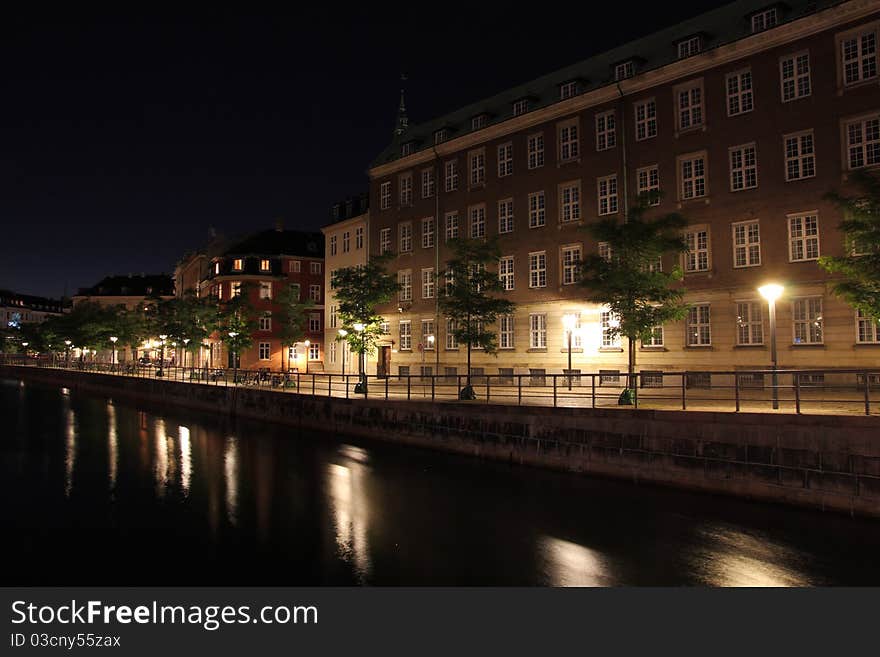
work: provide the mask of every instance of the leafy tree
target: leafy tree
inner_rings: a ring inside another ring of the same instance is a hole
[[[203,344],[214,328],[217,312],[216,299],[197,297],[193,291],[187,291],[183,297],[163,301],[158,305],[157,320],[158,333],[166,335],[180,346],[184,354],[188,351],[196,353]]]
[[[257,329],[258,321],[251,300],[251,294],[254,287],[253,283],[242,283],[240,293],[220,306],[218,310],[215,326],[221,340],[225,345],[228,351],[233,354],[233,369],[236,377],[241,352],[253,346],[253,332]]]
[[[584,227],[598,243],[607,243],[611,253],[589,255],[582,261],[580,283],[587,291],[587,301],[606,306],[618,322],[608,330],[612,336],[624,335],[628,341],[628,366],[627,389],[622,392],[619,404],[632,403],[635,383],[636,340],[650,340],[653,327],[675,320],[681,320],[687,314],[687,305],[683,299],[685,291],[678,283],[682,280],[682,269],[677,265],[670,271],[661,271],[657,265],[663,255],[685,253],[688,247],[680,232],[687,224],[686,218],[677,213],[666,214],[653,219],[646,219],[644,215],[653,196],[643,195],[636,206],[630,209],[623,223],[612,216]]]
[[[844,196],[837,192],[831,192],[825,197],[836,203],[846,217],[837,225],[845,238],[846,254],[841,256],[824,256],[819,259],[819,265],[830,273],[839,274],[842,278],[833,285],[833,292],[867,316],[880,322],[880,181],[868,172],[860,171],[853,174],[852,179],[860,189],[859,196]]]
[[[301,302],[299,286],[291,285],[277,295],[276,302],[279,309],[275,317],[279,324],[279,333],[282,350],[282,369],[284,369],[284,353],[288,347],[293,346],[305,338],[308,324],[308,312],[315,304],[310,298]]]
[[[471,383],[471,353],[473,347],[482,348],[486,353],[493,354],[497,352],[496,333],[488,328],[499,316],[512,313],[515,305],[506,299],[493,296],[489,293],[503,291],[496,271],[489,271],[486,266],[497,264],[500,257],[500,250],[495,240],[488,241],[457,238],[449,241],[448,246],[453,250],[453,257],[446,263],[444,292],[440,297],[440,305],[445,315],[454,321],[454,334],[459,343],[467,343],[467,384],[460,394],[461,399],[476,399]]]
[[[118,345],[130,347],[131,357],[133,362],[137,360],[137,348],[148,339],[160,333],[157,326],[158,304],[151,300],[146,300],[142,303],[138,303],[135,307],[130,309],[122,305],[116,307],[112,323],[112,335],[118,338]]]

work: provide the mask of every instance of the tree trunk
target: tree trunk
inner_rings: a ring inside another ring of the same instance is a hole
[[[632,389],[636,388],[635,373],[635,363],[636,359],[635,340],[633,337],[628,336],[628,367],[627,388]]]

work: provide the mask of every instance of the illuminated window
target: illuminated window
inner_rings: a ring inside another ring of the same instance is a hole
[[[270,360],[270,342],[259,342],[259,360]]]
[[[814,177],[816,173],[813,131],[810,130],[784,136],[784,146],[786,181],[794,181]]]
[[[243,260],[241,259],[234,259],[233,264],[233,270],[236,271],[241,271],[243,268]]]
[[[308,357],[310,361],[316,361],[320,360],[320,350],[319,343],[310,343],[308,353]]]
[[[756,266],[761,264],[761,251],[759,221],[747,221],[732,224],[733,240],[733,245],[734,267],[738,268]]]
[[[400,350],[405,351],[410,351],[412,348],[411,320],[400,320],[399,327]]]
[[[823,336],[822,297],[812,297],[793,300],[792,305],[793,329],[793,344],[823,344]]]
[[[729,149],[730,178],[730,187],[731,191],[740,191],[748,189],[756,188],[758,184],[757,175],[757,167],[756,148],[754,144],[738,146]]]
[[[260,300],[268,300],[272,298],[272,282],[260,281]]]
[[[657,135],[657,115],[656,102],[653,98],[635,104],[636,140],[640,141],[658,136]]]
[[[737,344],[742,345],[760,345],[764,342],[763,337],[762,304],[760,302],[749,301],[736,303],[737,311]]]
[[[598,209],[599,216],[605,215],[614,214],[618,212],[618,199],[617,176],[614,174],[609,176],[604,177],[597,179]]]
[[[711,346],[711,321],[710,308],[709,304],[700,304],[689,307],[686,323],[686,342],[687,346]]]

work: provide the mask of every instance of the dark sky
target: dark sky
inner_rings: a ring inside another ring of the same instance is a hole
[[[138,13],[132,2],[117,13],[43,10],[44,15],[5,13],[0,22],[0,85],[0,289],[54,296],[96,283],[103,275],[171,271],[179,255],[205,242],[211,226],[228,235],[270,227],[279,215],[288,227],[316,229],[326,222],[332,202],[367,189],[367,164],[389,143],[402,71],[407,72],[407,103],[411,122],[417,123],[684,19],[725,2],[631,3],[601,9],[589,2],[577,9],[548,3],[498,6],[477,2],[462,6],[440,4],[383,9],[381,3],[362,3],[360,10],[323,2],[324,9],[255,14],[212,9],[193,14]]]

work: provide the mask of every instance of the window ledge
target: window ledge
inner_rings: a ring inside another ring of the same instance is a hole
[[[804,348],[811,349],[809,348],[818,349],[824,349],[826,345],[823,343],[793,343],[788,346],[793,349],[800,349]]]
[[[733,347],[734,349],[755,350],[766,350],[766,344],[738,344]]]
[[[557,169],[567,165],[576,164],[581,164],[581,156],[576,158],[571,158],[563,160],[561,159],[556,161]]]
[[[577,354],[582,353],[584,352],[583,348],[572,347],[571,352],[573,354]],[[567,347],[565,347],[560,349],[560,353],[566,354],[570,352],[569,351]]]
[[[547,353],[547,349],[545,348],[529,348],[526,353]]]
[[[649,352],[666,352],[670,350],[664,346],[640,346],[638,351]]]
[[[623,353],[625,349],[617,347],[602,347],[598,349],[600,353]]]
[[[711,345],[687,345],[683,347],[686,350],[709,351],[714,350],[714,347]]]
[[[868,342],[858,342],[853,344],[854,348],[880,348],[880,342],[876,342],[872,343]]]

